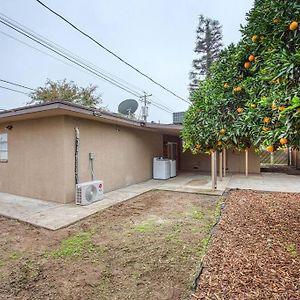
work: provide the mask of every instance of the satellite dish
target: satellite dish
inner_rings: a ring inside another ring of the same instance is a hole
[[[124,115],[130,116],[135,113],[138,107],[138,102],[136,100],[132,99],[128,99],[121,102],[118,107],[118,112]]]

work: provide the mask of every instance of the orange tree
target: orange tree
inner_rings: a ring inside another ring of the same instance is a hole
[[[242,38],[237,46],[231,45],[222,52],[219,59],[212,68],[211,78],[200,83],[199,88],[193,95],[193,103],[186,114],[184,124],[184,129],[182,134],[185,144],[185,149],[191,149],[194,153],[233,147],[243,149],[251,146],[272,151],[279,147],[287,144],[293,148],[299,148],[300,140],[300,89],[299,85],[300,69],[300,33],[297,22],[300,18],[300,2],[293,0],[257,0],[252,10],[248,13],[246,26],[241,28]]]

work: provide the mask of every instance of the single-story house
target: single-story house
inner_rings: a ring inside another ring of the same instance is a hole
[[[0,192],[7,193],[63,203],[73,202],[75,198],[75,128],[80,136],[78,149],[78,174],[79,182],[86,182],[91,180],[91,169],[89,155],[93,154],[93,163],[95,178],[104,181],[104,193],[152,178],[152,165],[153,157],[162,156],[176,159],[178,171],[210,171],[210,157],[204,154],[194,155],[190,151],[182,152],[182,142],[180,137],[181,125],[169,124],[146,123],[124,117],[116,114],[88,108],[61,101],[23,107],[0,112]],[[227,158],[228,172],[244,172],[245,166],[244,154],[237,151],[227,151]],[[249,157],[249,173],[260,173],[260,165],[259,156],[250,150]]]

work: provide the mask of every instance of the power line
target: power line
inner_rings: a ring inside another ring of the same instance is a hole
[[[39,49],[21,40],[16,38],[11,35],[4,32],[0,30],[0,33],[22,44],[43,54],[48,56],[69,66],[84,73],[89,74],[88,72],[73,65],[57,57]]]
[[[1,13],[0,15],[5,16],[5,18],[0,18],[3,22],[2,23],[11,28],[24,35],[34,41],[40,44],[50,50],[70,60],[68,55],[66,51],[72,55],[72,57],[76,62],[72,60],[70,61],[76,64],[80,58],[81,61],[79,61],[81,67],[81,63],[85,66],[92,69],[93,68],[83,62],[82,62],[82,58],[78,57],[73,53],[66,49],[48,40],[49,42],[45,42],[43,39],[47,39],[39,34],[33,35],[32,33],[25,30],[19,26],[18,26],[13,23],[17,23],[26,28],[26,27]],[[49,55],[49,54],[26,43],[9,35],[5,33],[0,31],[2,33],[9,37],[30,47],[38,51],[69,65],[76,68],[76,67],[65,62],[53,56]],[[171,109],[165,105],[158,103],[153,100],[153,105],[168,113],[172,113],[172,109]],[[140,93],[129,88],[125,86],[126,91],[137,97],[141,97]],[[65,50],[62,55],[57,52],[62,51],[59,47]],[[116,86],[120,87],[121,83],[118,83],[115,79],[111,79],[119,85]],[[99,76],[93,72],[91,73],[99,78]],[[10,19],[13,22],[8,21],[6,18]],[[53,44],[56,45],[55,49],[51,49],[54,48]],[[89,61],[85,60],[87,63],[91,64]],[[162,102],[162,101],[156,98],[158,101]],[[36,35],[40,36],[41,38],[37,37]],[[99,72],[98,69],[94,71]],[[105,76],[104,74],[100,73],[100,74]],[[31,30],[28,28],[29,31],[33,31]],[[87,70],[85,67],[84,70]],[[92,70],[88,70],[90,72]]]
[[[106,71],[102,70],[98,67],[94,65],[88,61],[78,56],[70,51],[40,35],[36,33],[32,30],[2,13],[0,13],[3,17],[1,19],[16,28],[29,35],[37,40],[61,53],[70,58],[70,57],[77,62],[94,71],[100,74],[102,79],[109,82],[113,81],[117,86],[121,88],[126,89],[126,91],[131,91],[131,94],[137,97],[143,95],[139,92],[135,91],[131,88],[121,83],[117,80],[102,72],[109,73]],[[100,77],[96,75],[98,78]]]
[[[133,95],[137,97],[141,97],[139,96],[141,95],[131,91],[127,88],[125,88],[120,85],[115,83],[111,80],[106,78],[102,75],[100,74],[96,71],[89,67],[87,67],[73,59],[64,54],[60,53],[58,50],[54,49],[50,46],[36,38],[31,36],[30,33],[23,32],[22,29],[18,29],[15,25],[10,23],[9,21],[5,20],[1,17],[0,18],[0,22],[21,34],[41,45],[46,48],[52,51],[68,60],[86,70],[92,73],[98,77],[101,78],[106,81]]]
[[[36,0],[38,3],[61,19],[83,35],[95,43],[103,49],[109,53],[128,66],[140,74],[148,79],[152,82],[168,92],[179,99],[189,104],[191,104],[191,102],[179,96],[172,91],[161,84],[155,80],[132,65],[109,49],[92,37],[80,29],[61,15],[49,7],[39,0]]]
[[[73,53],[67,49],[63,47],[41,35],[29,28],[17,21],[13,19],[2,13],[0,13],[0,14],[9,20],[20,26],[24,29],[24,28],[32,34],[47,42],[47,44],[52,46],[53,48],[55,45],[55,48],[66,54],[66,53],[70,56],[77,59],[82,61],[96,69],[100,70],[101,73],[109,78],[110,76],[112,80],[112,77],[116,78],[117,81],[121,81],[127,85],[128,85],[134,88],[132,89],[138,90],[142,93],[144,93],[144,90],[134,85],[115,75],[99,67],[85,59]]]
[[[6,87],[0,85],[0,88],[8,90],[19,93],[24,94],[28,96],[29,96],[29,93],[27,93],[13,89]]]
[[[25,88],[23,89],[27,89],[33,91],[35,90],[33,89],[28,87],[20,84],[5,80],[1,79],[0,80],[0,81],[5,83],[20,87]]]
[[[15,37],[0,30],[0,33],[22,44],[43,54],[48,56],[73,68],[81,72],[83,72],[87,74],[91,74],[85,70],[80,68],[59,58],[33,46],[19,39],[15,38]],[[113,76],[126,83],[134,87],[135,86],[118,77],[108,72],[103,70],[105,72],[106,72],[112,76]],[[0,13],[0,15],[5,15],[1,13]],[[93,74],[92,75],[96,77],[98,77]],[[65,50],[69,52],[71,51]],[[63,47],[60,48],[64,49]],[[17,21],[16,23],[18,23]],[[95,67],[97,67],[96,65]]]

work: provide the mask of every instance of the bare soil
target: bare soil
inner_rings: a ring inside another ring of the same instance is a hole
[[[189,299],[192,293],[191,287],[204,251],[208,233],[215,219],[218,197],[161,191],[152,191],[98,213],[70,227],[56,231],[49,231],[0,216],[0,299],[155,299]],[[296,242],[292,238],[287,243]]]
[[[204,268],[199,282],[198,289],[192,299],[261,299],[290,299],[300,299],[300,194],[278,193],[268,193],[249,191],[232,191],[226,199],[224,212],[211,241],[207,254],[204,259]]]

